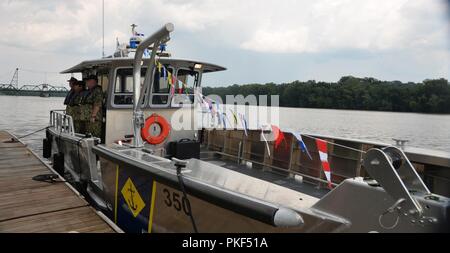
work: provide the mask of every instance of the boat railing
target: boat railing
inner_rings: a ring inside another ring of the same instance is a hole
[[[63,133],[74,136],[75,134],[73,120],[72,116],[66,114],[65,110],[51,110],[50,113],[50,119],[49,126],[55,128],[56,132]]]
[[[252,167],[271,171],[278,174],[287,174],[301,176],[304,182],[316,185],[320,188],[327,188],[328,183],[322,169],[318,152],[313,149],[309,151],[312,156],[312,159],[300,150],[296,141],[294,141],[290,135],[286,134],[286,142],[276,149],[273,142],[265,143],[260,140],[260,131],[249,131],[247,137],[243,131],[228,131],[214,130],[209,132],[207,139],[204,144],[206,144],[209,150],[214,151],[218,154],[229,160],[236,160],[237,163],[250,162]],[[352,177],[365,175],[359,168],[361,163],[361,153],[350,150],[346,153],[342,155],[342,148],[337,147],[330,155],[332,165],[338,166],[340,168],[333,171],[332,185],[336,186],[343,180]],[[305,142],[311,147],[316,144],[305,138]],[[344,162],[348,166],[345,170],[341,168]],[[344,159],[349,161],[342,162]],[[267,149],[271,150],[268,153]]]
[[[326,178],[321,165],[319,154],[317,150],[315,138],[319,138],[324,140],[328,143],[328,157],[331,168],[331,179],[334,186],[346,179],[357,177],[367,177],[369,176],[362,163],[365,153],[372,148],[383,148],[391,145],[378,143],[371,143],[340,138],[335,138],[313,135],[315,136],[307,135],[303,136],[303,140],[308,149],[309,155],[300,148],[297,141],[293,135],[289,133],[285,133],[285,140],[276,149],[273,141],[266,143],[260,139],[261,131],[253,130],[249,130],[247,136],[243,130],[228,131],[215,129],[217,130],[205,130],[203,134],[203,143],[208,150],[216,152],[225,159],[234,160],[238,163],[247,162],[252,163],[252,167],[292,176],[298,175],[302,177],[304,182],[312,183],[320,188],[327,188]],[[447,172],[450,166],[437,166],[436,163],[424,163],[416,159],[410,159],[410,161],[432,191],[439,194],[447,196],[450,192],[444,189],[449,179]]]

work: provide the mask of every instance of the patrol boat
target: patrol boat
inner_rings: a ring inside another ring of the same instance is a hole
[[[226,69],[214,64],[193,60],[173,59],[164,49],[175,27],[169,23],[147,38],[133,31],[133,45],[118,44],[118,50],[111,57],[83,62],[61,73],[81,73],[84,77],[95,73],[105,94],[103,132],[101,138],[74,132],[72,117],[62,110],[51,111],[49,127],[44,140],[44,157],[52,159],[54,168],[70,182],[97,208],[102,211],[125,231],[138,233],[163,232],[400,232],[450,232],[450,201],[448,197],[433,193],[424,181],[443,194],[448,193],[448,184],[431,177],[430,171],[447,171],[450,166],[448,158],[412,151],[390,145],[316,135],[304,137],[304,142],[309,148],[309,154],[305,156],[292,133],[284,133],[286,148],[278,149],[262,137],[274,134],[270,129],[229,129],[225,128],[177,129],[170,124],[172,118],[182,115],[182,121],[195,120],[195,105],[201,92],[201,83],[203,75]],[[319,145],[318,139],[327,141],[329,166],[333,167],[330,178],[322,169],[321,159],[326,155],[314,149]],[[177,87],[177,80],[186,84]]]

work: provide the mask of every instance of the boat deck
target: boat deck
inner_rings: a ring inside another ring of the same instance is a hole
[[[21,142],[10,142],[12,135],[5,131],[0,131],[0,232],[42,232],[46,233],[57,232],[91,232],[95,233],[108,232],[116,232],[118,229],[110,225],[104,217],[95,210],[83,199],[65,183],[58,179],[54,183],[38,181],[31,179],[35,176],[43,174],[51,174],[52,172],[38,157]]]
[[[204,161],[209,162],[236,172],[243,174],[266,181],[274,184],[280,186],[314,197],[320,199],[330,191],[324,188],[319,188],[316,186],[308,183],[298,182],[294,178],[271,171],[254,169],[250,169],[245,165],[241,164],[237,164],[237,162],[229,159],[224,159],[219,153],[215,152],[208,151],[204,148],[202,148],[203,154],[201,160]]]

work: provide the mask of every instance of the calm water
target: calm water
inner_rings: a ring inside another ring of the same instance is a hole
[[[407,113],[374,112],[362,111],[291,108],[280,108],[280,124],[281,128],[297,129],[304,133],[314,133],[334,136],[393,143],[392,138],[407,139],[411,141],[408,145],[445,151],[450,152],[450,115],[434,115]],[[48,124],[50,109],[63,109],[63,98],[20,97],[8,96],[0,96],[0,129],[9,130],[18,136],[26,134],[43,127]],[[44,131],[24,139],[35,150],[41,149],[41,140],[44,135]]]
[[[25,135],[48,125],[49,121],[49,111],[53,109],[62,109],[64,108],[63,104],[64,98],[53,98],[31,97],[9,96],[0,96],[0,130],[8,130],[18,136]],[[45,134],[44,130],[29,137],[24,138],[23,141],[27,143],[32,149],[37,150],[42,149],[42,139]]]

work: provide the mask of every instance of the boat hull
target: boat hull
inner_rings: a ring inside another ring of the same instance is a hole
[[[385,213],[395,202],[381,186],[371,184],[362,180],[348,179],[313,204],[299,204],[302,200],[300,193],[281,187],[273,187],[274,183],[251,180],[245,175],[231,174],[227,172],[218,172],[219,168],[211,164],[209,168],[201,168],[203,164],[191,159],[190,162],[194,164],[184,177],[185,186],[192,210],[188,210],[187,201],[180,190],[174,168],[155,165],[162,162],[155,161],[153,165],[141,163],[142,159],[134,159],[102,146],[97,146],[92,149],[100,157],[105,194],[112,209],[110,215],[115,222],[127,232],[194,232],[189,214],[192,214],[199,232],[241,233],[246,232],[292,233],[311,232],[449,232],[449,221],[450,201],[446,197],[416,193],[413,198],[425,208],[423,216],[419,217],[401,212]],[[301,217],[302,222],[297,224],[283,225],[277,224],[277,212],[284,207],[293,211]],[[233,179],[233,183],[224,183],[222,188],[218,186],[216,179],[227,182]],[[201,169],[214,171],[202,176]],[[133,207],[137,207],[138,213],[133,215]],[[270,188],[265,188],[262,184],[269,184]],[[130,187],[129,181],[133,182],[134,187]],[[141,201],[142,209],[137,203]],[[265,196],[258,200],[257,196]],[[263,190],[263,195],[257,195]],[[277,190],[280,194],[276,195]]]
[[[342,229],[345,225],[337,220],[328,219],[306,213],[301,213],[304,223],[299,226],[291,227],[280,227],[274,226],[273,216],[276,211],[276,207],[270,208],[251,208],[252,200],[243,200],[248,202],[246,208],[238,204],[230,205],[225,194],[221,196],[210,196],[214,194],[200,194],[191,188],[192,193],[187,193],[187,200],[183,195],[177,182],[168,179],[126,163],[113,161],[100,154],[103,180],[106,199],[112,208],[109,215],[115,223],[127,232],[141,233],[154,232],[166,232],[187,233],[194,232],[189,215],[192,214],[199,232],[216,233],[249,233],[258,232],[263,233],[290,232],[294,233],[307,232],[330,232]],[[131,201],[130,189],[133,193],[133,201]],[[187,201],[190,201],[191,211],[187,205]],[[136,207],[137,213],[133,213],[133,207]],[[130,180],[134,187],[130,187]]]
[[[183,195],[173,162],[161,157],[148,155],[140,149],[120,148],[113,148],[97,144],[95,138],[89,138],[64,134],[49,128],[46,137],[52,141],[51,154],[63,154],[65,174],[80,191],[84,195],[126,232],[140,233],[157,232],[194,232],[189,214],[193,216],[199,232],[228,232],[232,233],[253,232],[383,232],[449,232],[450,200],[443,196],[412,193],[415,199],[424,209],[423,217],[419,218],[401,213],[384,213],[396,202],[381,186],[361,180],[346,179],[330,192],[319,195],[313,195],[321,190],[307,183],[293,182],[302,189],[288,188],[285,180],[260,180],[254,177],[265,172],[258,169],[238,168],[233,171],[224,164],[218,165],[203,155],[204,161],[193,159],[189,160],[190,168],[183,175],[187,196],[186,200]],[[288,224],[277,222],[277,214],[282,208],[286,208],[301,218],[301,222]],[[236,160],[228,165],[236,167]],[[245,171],[251,171],[253,175],[245,175]],[[187,200],[189,200],[192,210],[188,209]],[[308,192],[305,187],[312,187]]]

